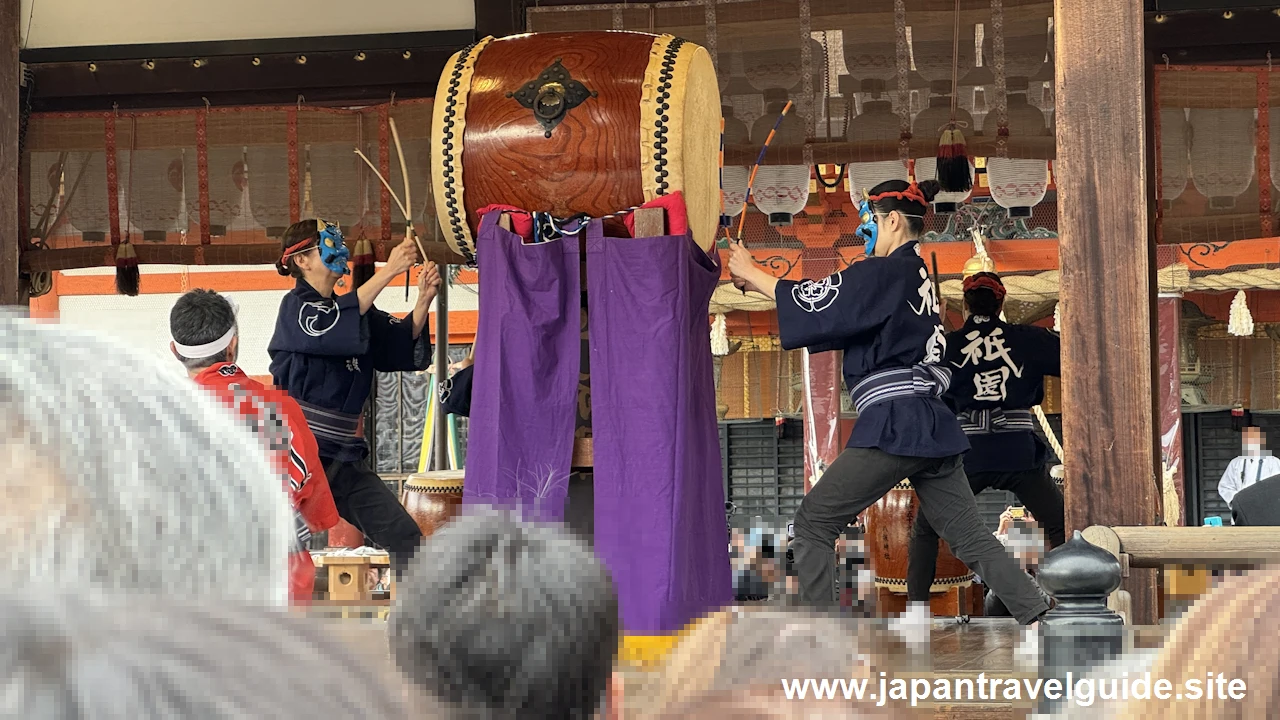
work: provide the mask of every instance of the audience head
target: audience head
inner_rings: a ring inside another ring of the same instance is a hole
[[[871,659],[862,654],[862,630],[854,620],[793,610],[749,610],[728,610],[714,613],[698,621],[668,657],[662,670],[663,677],[655,699],[655,708],[669,710],[709,694],[758,686],[781,693],[780,678],[826,677],[871,678]]]
[[[1273,566],[1251,571],[1244,576],[1230,577],[1199,601],[1174,627],[1150,669],[1152,679],[1166,679],[1176,688],[1182,687],[1184,681],[1194,679],[1200,682],[1201,698],[1131,700],[1118,710],[1120,720],[1168,718],[1200,718],[1208,720],[1246,720],[1273,716],[1280,705],[1280,644],[1275,641],[1280,632],[1280,567]],[[1224,692],[1241,689],[1229,687],[1229,682],[1236,679],[1244,681],[1243,699],[1220,699]],[[1220,691],[1209,673],[1227,679]],[[1215,683],[1211,700],[1206,686],[1211,682]]]
[[[0,674],[2,715],[40,720],[165,720],[182,717],[209,720],[313,720],[325,717],[396,719],[408,717],[402,690],[390,684],[375,668],[365,667],[348,647],[330,638],[328,629],[309,619],[257,608],[249,609],[226,603],[192,605],[175,598],[79,594],[0,594]]]
[[[282,604],[286,599],[285,564],[292,525],[288,502],[259,442],[231,414],[168,362],[90,333],[55,324],[42,324],[0,312],[0,463],[6,470],[0,483],[6,501],[0,511],[0,532],[12,580],[27,585],[19,576],[30,576],[32,586],[84,586],[236,600],[257,604]]]
[[[397,591],[396,606],[390,617],[391,645],[395,661],[407,679],[458,715],[491,718],[591,718],[607,691],[619,642],[619,620],[616,594],[607,572],[585,544],[559,527],[525,524],[497,515],[460,516],[423,541]]]
[[[196,289],[188,292],[178,299],[170,313],[171,350],[188,371],[194,373],[217,364],[236,361],[238,349],[238,331],[235,305],[232,300],[211,290]]]

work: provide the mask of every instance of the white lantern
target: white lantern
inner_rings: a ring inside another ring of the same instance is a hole
[[[909,181],[909,174],[907,166],[903,162],[896,160],[885,161],[854,163],[850,163],[846,169],[849,180],[850,196],[855,206],[861,203],[864,198],[864,190],[867,194],[880,183],[893,180]]]
[[[1188,180],[1190,161],[1189,129],[1185,110],[1180,108],[1160,110],[1161,180],[1161,189],[1163,202],[1170,203],[1178,198],[1185,190]]]
[[[948,213],[955,212],[960,204],[967,200],[971,196],[972,190],[960,192],[939,192],[933,202],[935,211],[941,213]],[[917,181],[936,179],[936,157],[927,157],[915,160],[915,176]],[[972,161],[969,161],[969,171],[971,186],[975,175],[975,169]]]
[[[184,159],[180,148],[164,148],[118,152],[118,168],[122,198],[120,209],[122,230],[128,219],[134,227],[130,234],[134,241],[141,241],[143,233],[151,233],[150,239],[163,242],[168,232],[186,229],[178,226],[183,215]]]
[[[1044,199],[1048,184],[1048,161],[1004,158],[987,158],[987,171],[989,187],[992,197],[998,205],[1008,210],[1010,217],[1031,217],[1032,208]]]
[[[253,231],[261,226],[254,222],[249,195],[249,170],[246,146],[210,146],[207,152],[209,210],[210,226],[223,226],[229,231]],[[189,223],[195,227],[199,222],[198,168],[193,153],[188,152],[185,164],[185,198]]]
[[[251,145],[246,152],[252,213],[255,219],[271,233],[282,233],[291,223],[288,150],[282,145],[256,146]]]
[[[810,187],[810,167],[803,165],[762,165],[758,169],[752,193],[752,201],[759,210],[768,215],[770,225],[785,226],[791,224],[793,216],[803,211],[809,199]]]
[[[353,227],[361,216],[362,207],[359,184],[360,170],[363,163],[353,152],[352,143],[318,143],[310,145],[306,152],[311,177],[310,196],[315,216],[337,223],[344,229]],[[398,178],[399,163],[395,161],[393,152],[394,178],[388,178],[389,182],[399,182],[394,188],[403,188],[403,181]],[[420,192],[423,186],[421,178],[411,177],[413,184]],[[409,147],[405,147],[407,162],[410,156]],[[403,191],[398,189],[397,193],[403,195]]]
[[[1191,177],[1197,189],[1209,199],[1209,207],[1218,211],[1235,208],[1236,200],[1251,184],[1254,176],[1255,143],[1256,139],[1254,109],[1232,108],[1197,109],[1189,111],[1189,123],[1192,129],[1190,157]]]
[[[728,217],[735,217],[743,211],[747,187],[749,179],[749,169],[739,166],[728,166],[723,168],[722,175],[724,206],[724,215]]]

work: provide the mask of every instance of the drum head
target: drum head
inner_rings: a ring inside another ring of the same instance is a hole
[[[462,492],[465,472],[461,470],[450,470],[448,471],[436,471],[424,473],[410,474],[403,484],[406,489],[429,492]]]

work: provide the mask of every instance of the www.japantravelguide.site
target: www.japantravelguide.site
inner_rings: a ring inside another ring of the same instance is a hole
[[[781,679],[782,689],[789,700],[830,700],[841,699],[874,702],[878,707],[892,702],[909,702],[913,708],[920,702],[973,700],[1038,701],[1044,699],[1088,707],[1099,701],[1160,700],[1245,699],[1246,681],[1210,672],[1202,679],[1193,678],[1177,683],[1164,679],[1152,679],[1150,672],[1130,677],[1127,671],[1117,678],[1077,678],[1069,671],[1063,679],[999,678],[979,674],[973,678],[934,679],[916,678],[893,678],[882,672],[879,679]]]

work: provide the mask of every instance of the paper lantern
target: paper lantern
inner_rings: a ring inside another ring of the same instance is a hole
[[[750,141],[753,145],[763,145],[787,103],[789,96],[788,91],[778,88],[772,88],[764,92],[766,104],[765,113],[754,122],[751,128]],[[804,121],[793,108],[782,121],[778,128],[771,147],[778,147],[784,145],[803,145],[807,139]]]
[[[752,192],[752,203],[762,212],[768,215],[770,225],[777,226],[790,225],[795,215],[803,211],[808,201],[810,188],[810,167],[803,165],[768,165],[759,167]]]
[[[67,204],[67,214],[69,221],[79,232],[89,234],[108,233],[110,229],[110,217],[107,188],[106,155],[102,150],[84,153],[71,153],[68,157],[64,174],[64,200]],[[83,171],[83,177],[74,197],[67,199],[65,194],[70,194],[76,179]]]
[[[747,81],[758,90],[762,91],[770,88],[797,89],[803,79],[800,47],[781,47],[764,50],[749,51],[742,53],[743,70]],[[815,40],[810,40],[811,70],[815,89],[822,88],[822,76],[827,66],[825,61],[826,55],[823,45]]]
[[[951,213],[956,211],[959,205],[971,196],[972,190],[960,192],[940,192],[935,198],[933,203],[935,212],[942,213]],[[937,162],[935,157],[926,157],[915,160],[915,177],[917,182],[925,180],[936,179],[936,166]],[[975,169],[971,159],[969,165],[969,171],[971,184],[975,175]]]
[[[266,228],[271,235],[278,235],[291,224],[288,150],[282,145],[256,146],[250,145],[246,154],[248,179],[252,214],[257,222]]]
[[[952,120],[950,80],[941,80],[931,82],[929,105],[916,115],[912,127],[913,137],[930,137],[941,132]],[[955,114],[956,123],[963,123],[959,128],[966,133],[976,132],[974,118],[967,110],[957,106]]]
[[[954,47],[954,38],[950,24],[944,26],[939,24],[913,27],[916,32],[913,36],[912,48],[914,61],[919,74],[926,80],[929,93],[927,105],[913,119],[912,132],[915,137],[928,137],[940,133],[951,120],[952,70],[953,56],[962,72],[973,66],[975,61],[975,48],[973,43],[960,42],[958,48]],[[955,118],[962,131],[969,134],[977,133],[972,115],[957,103]],[[932,29],[932,37],[921,37]]]
[[[254,221],[249,193],[249,168],[247,148],[243,146],[210,146],[207,152],[209,210],[209,220],[212,233],[216,235],[231,231],[254,231],[262,226]],[[198,231],[200,216],[198,184],[198,169],[193,153],[188,153],[185,164],[185,198],[188,222],[192,232]],[[285,199],[287,212],[287,193]]]
[[[178,148],[119,151],[117,164],[123,200],[120,209],[122,231],[127,218],[134,225],[133,239],[141,240],[144,234],[162,242],[168,232],[186,230],[178,224],[180,219],[185,220],[183,192],[184,186],[184,153]]]
[[[1190,109],[1188,120],[1191,128],[1190,173],[1197,189],[1209,199],[1209,207],[1216,210],[1227,210],[1235,207],[1237,197],[1246,191],[1253,181],[1256,136],[1255,129],[1254,108],[1230,108]]]
[[[1028,99],[1029,81],[1024,77],[1009,77],[1007,81],[1006,108],[1007,125],[1010,137],[1042,137],[1051,134],[1043,111],[1031,104]],[[998,119],[993,107],[984,118],[982,133],[988,137],[996,137]]]
[[[336,222],[343,228],[351,228],[358,222],[362,213],[359,182],[360,170],[363,163],[354,153],[351,143],[316,143],[303,148],[303,160],[310,173],[310,197],[313,214],[326,220]],[[416,178],[415,189],[422,193],[424,180]],[[402,196],[402,184],[393,185]],[[415,197],[415,206],[420,206],[419,198]],[[399,162],[393,162],[394,167],[398,170]],[[387,178],[391,182],[397,183],[398,179]],[[410,149],[406,147],[406,162]]]
[[[1036,160],[1001,158],[988,158],[986,164],[989,188],[992,197],[998,205],[1008,210],[1010,217],[1031,217],[1032,208],[1044,199],[1048,184],[1048,162],[1044,160]]]
[[[1270,142],[1270,157],[1271,179],[1274,187],[1280,188],[1280,142]],[[1272,108],[1270,111],[1270,121],[1273,134],[1274,133],[1280,132],[1280,108]]]
[[[747,187],[749,179],[749,169],[741,166],[728,166],[723,168],[722,173],[724,204],[724,215],[728,217],[735,217],[743,211]]]
[[[750,130],[743,120],[736,117],[734,106],[722,104],[722,117],[724,121],[723,137],[725,146],[744,145],[750,144],[751,140]]]
[[[1161,189],[1163,202],[1170,203],[1177,199],[1184,191],[1188,182],[1190,163],[1190,146],[1189,129],[1185,110],[1181,108],[1169,108],[1160,110]],[[1276,151],[1272,150],[1272,167],[1276,167]],[[1273,116],[1279,117],[1273,109]]]
[[[909,181],[909,174],[907,166],[903,162],[896,160],[871,162],[851,163],[847,166],[847,173],[849,180],[850,197],[856,209],[863,200],[864,191],[868,192],[881,183],[891,180]]]

